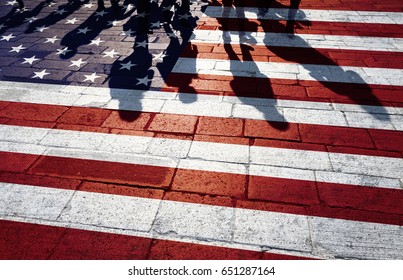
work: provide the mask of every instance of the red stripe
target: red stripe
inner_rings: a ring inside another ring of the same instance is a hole
[[[338,1],[316,0],[312,0],[306,1],[302,0],[299,6],[299,9],[319,9],[323,10],[327,9],[330,10],[343,10],[366,11],[376,11],[399,12],[403,12],[402,6],[400,2],[395,0],[360,0]],[[278,0],[274,1],[261,1],[260,5],[265,7],[280,8],[289,8],[290,4],[290,0]],[[237,1],[237,5],[243,7],[259,7],[258,0],[242,0],[241,1]],[[223,1],[221,0],[210,0],[210,5],[215,6],[221,6]]]
[[[265,78],[239,77],[197,74],[171,73],[168,78],[164,87],[165,91],[183,92],[233,96],[293,100],[319,102],[328,102],[380,106],[389,106],[393,103],[394,107],[403,107],[402,97],[403,87],[399,86],[342,83],[334,82],[326,82]]]
[[[62,175],[63,177],[83,180],[107,182],[141,186],[147,186],[159,188],[164,188],[168,187],[172,179],[175,170],[172,168],[152,166],[147,166],[136,164],[132,164],[109,162],[90,160],[85,160],[69,158],[42,156],[37,161],[31,168],[30,173],[34,174],[50,176],[58,176]]]
[[[403,198],[403,191],[394,189],[325,183],[301,180],[232,174],[221,172],[217,172],[177,169],[173,176],[160,175],[159,169],[169,169],[151,166],[110,163],[99,161],[44,156],[30,169],[29,174],[21,174],[2,172],[0,178],[2,182],[33,185],[71,189],[76,188],[78,181],[84,181],[77,190],[84,191],[152,198],[203,204],[233,207],[236,201],[236,207],[304,215],[310,215],[331,218],[350,219],[360,221],[402,225],[403,209],[401,202]],[[144,182],[144,174],[152,174],[158,178],[162,177],[167,178],[164,190],[155,188],[155,183],[150,179],[150,183]],[[141,172],[130,174],[130,181],[125,178],[127,171],[141,170]],[[24,154],[13,153],[15,160],[19,161]],[[51,179],[45,177],[56,177]],[[92,183],[87,181],[99,182]]]
[[[350,50],[323,49],[307,48],[283,47],[264,46],[228,45],[217,44],[195,43],[187,45],[181,57],[205,59],[232,60],[236,60],[262,62],[275,62],[288,63],[311,64],[338,66],[372,67],[385,68],[400,69],[403,64],[403,56],[397,53],[393,53],[376,51]]]
[[[303,205],[325,205],[330,207],[351,208],[359,210],[398,214],[403,216],[403,206],[401,202],[403,198],[403,190],[359,186],[320,182],[275,178],[254,176],[250,176],[248,192],[248,198],[251,200],[261,200],[277,202],[291,203]]]
[[[402,25],[396,24],[383,24],[363,23],[341,22],[308,21],[307,21],[295,21],[294,30],[295,34],[313,34],[332,35],[355,36],[371,36],[380,37],[403,38]],[[202,18],[198,21],[198,25],[197,29],[208,30],[215,30],[218,28],[224,30],[259,32],[286,33],[286,25],[287,21],[283,20],[272,20],[250,19],[228,18]]]
[[[151,113],[142,113],[134,112],[138,118],[130,122],[120,118],[119,111],[93,108],[71,107],[54,123],[47,123],[49,127],[66,130],[95,132],[165,138],[184,140],[190,140],[231,144],[250,145],[250,140],[255,138],[254,145],[262,146],[304,150],[325,151],[330,148],[337,147],[337,152],[402,158],[403,146],[403,132],[399,131],[331,126],[308,124],[272,122],[271,121],[234,119]],[[26,170],[39,156],[26,156],[25,166],[15,166],[12,158],[2,162],[4,170],[20,172]],[[34,127],[44,127],[44,123],[23,119],[9,119],[4,124],[11,125]],[[0,112],[1,113],[13,115],[13,110],[18,110],[18,105],[23,103],[15,103]],[[39,104],[22,104],[28,111],[32,110]],[[360,150],[351,150],[352,147],[361,148]],[[29,114],[19,116],[30,118]],[[22,170],[15,170],[15,168],[25,168]],[[43,108],[40,104],[38,108]],[[282,140],[292,140],[288,142]]]
[[[331,126],[307,124],[274,122],[261,120],[249,120],[212,117],[205,117],[152,113],[144,113],[132,112],[138,117],[129,122],[121,118],[119,111],[94,108],[72,107],[61,116],[54,123],[50,122],[45,126],[43,122],[31,121],[29,114],[18,116],[24,119],[9,119],[3,122],[0,118],[0,124],[34,127],[52,127],[65,130],[95,132],[165,138],[184,140],[190,140],[231,144],[250,145],[250,140],[255,140],[253,145],[319,151],[326,151],[330,148],[337,147],[337,152],[402,158],[403,148],[402,140],[403,132],[399,131]],[[34,155],[27,155],[23,166],[14,166],[15,161],[11,158],[0,163],[5,170],[20,172],[25,170],[39,157]],[[0,111],[0,115],[7,115],[14,116],[13,111],[18,109],[20,104],[28,111],[33,111],[35,107],[44,109],[42,105],[34,104],[14,103]],[[47,105],[47,108],[60,106],[57,105]],[[351,150],[352,146],[361,150]],[[14,168],[24,168],[18,171]],[[125,116],[131,113],[126,111]]]
[[[76,259],[94,260],[103,259],[115,260],[146,259],[168,259],[172,260],[193,259],[193,260],[202,259],[273,259],[277,260],[294,259],[306,259],[306,258],[277,254],[219,247],[171,241],[159,240],[125,235],[75,229],[0,220],[0,259],[5,260],[62,259],[67,260]]]

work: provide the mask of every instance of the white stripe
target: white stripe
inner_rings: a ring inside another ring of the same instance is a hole
[[[177,167],[180,159],[211,161],[245,165],[245,166],[258,165],[289,168],[313,171],[317,170],[364,175],[399,179],[403,177],[403,159],[362,155],[357,155],[279,148],[219,143],[171,139],[163,139],[148,137],[64,130],[4,125],[0,125],[0,150],[6,152],[19,152],[33,154],[44,154],[52,156],[87,159],[149,165],[154,166]],[[216,172],[225,172],[228,168],[233,174],[236,169],[216,165]],[[265,176],[271,176],[272,171],[263,169],[253,174],[266,173]],[[159,151],[167,147],[178,147],[174,149],[166,149],[162,158]],[[190,163],[180,165],[186,168],[192,168]],[[24,137],[31,134],[36,136],[31,138]],[[45,151],[39,147],[46,147]],[[29,145],[24,147],[23,142]],[[214,165],[209,167],[214,170]]]
[[[237,77],[249,77],[300,80],[327,82],[332,82],[362,84],[388,85],[395,86],[403,86],[403,80],[394,78],[403,76],[403,69],[376,68],[362,67],[327,65],[305,64],[270,62],[209,59],[179,58],[172,71],[178,73],[200,74],[224,76]]]
[[[403,257],[403,234],[401,226],[325,218],[282,213],[198,204],[106,194],[85,192],[24,185],[0,183],[0,214],[5,219],[41,223],[48,223],[75,228],[91,228],[99,231],[162,239],[205,244],[260,251],[272,250],[286,254],[326,258],[399,259]]]
[[[284,100],[226,96],[228,97],[197,94],[192,94],[118,89],[59,86],[42,84],[38,85],[28,83],[6,82],[0,81],[0,101],[24,102],[28,103],[101,108],[135,110],[143,112],[148,112],[231,118],[253,119],[258,120],[294,122],[299,123],[342,126],[349,127],[397,130],[403,130],[402,120],[403,108],[331,103]],[[187,103],[182,101],[187,98],[191,98],[193,102]]]
[[[300,9],[298,10],[282,8],[270,8],[265,15],[258,15],[258,9],[254,7],[238,7],[234,8],[226,7],[208,6],[204,12],[204,17],[217,18],[244,18],[253,19],[276,20],[287,20],[294,19],[298,21],[313,21],[336,22],[344,22],[348,23],[353,22],[360,23],[383,24],[403,24],[403,13],[395,12],[354,11],[344,10],[328,10]]]
[[[311,34],[297,34],[291,35],[287,33],[253,32],[245,32],[242,34],[247,34],[252,37],[252,44],[254,45],[267,46],[270,50],[270,47],[286,47],[305,48],[316,49],[323,48],[327,49],[346,50],[384,51],[399,52],[403,52],[403,38],[397,38],[376,37],[364,36],[333,35]],[[225,43],[240,44],[240,32],[236,31],[230,31],[231,36],[230,40],[223,40],[223,31],[217,30],[194,30],[191,39],[190,39],[192,43],[201,43],[218,44]]]
[[[397,179],[373,176],[327,171],[319,171],[275,166],[250,164],[250,165],[222,162],[191,159],[180,159],[178,164],[178,162],[169,158],[150,155],[126,154],[107,153],[99,151],[89,151],[76,149],[60,148],[54,148],[33,144],[6,142],[0,141],[0,151],[30,154],[37,155],[43,155],[92,160],[105,161],[163,167],[216,172],[223,172],[231,174],[236,174],[291,179],[353,185],[394,189],[401,190],[401,181]]]

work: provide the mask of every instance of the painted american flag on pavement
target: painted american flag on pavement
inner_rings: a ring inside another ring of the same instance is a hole
[[[168,1],[151,1],[149,14],[141,12],[137,2],[121,1],[118,13],[105,1],[106,10],[98,9],[96,2],[64,1],[48,4],[38,0],[26,1],[26,10],[18,11],[16,1],[0,0],[0,259],[403,259],[403,159],[402,63],[403,39],[403,7],[398,0],[323,1],[305,0],[290,9],[290,1],[191,1],[189,12]],[[148,17],[147,32],[139,32],[139,22]]]

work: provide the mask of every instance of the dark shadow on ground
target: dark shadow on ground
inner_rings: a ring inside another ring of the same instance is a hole
[[[351,70],[345,70],[334,61],[313,48],[303,39],[299,36],[294,34],[294,29],[298,27],[298,21],[295,20],[297,13],[300,18],[304,18],[303,11],[298,10],[301,0],[291,0],[290,9],[288,15],[289,19],[284,29],[284,31],[296,46],[304,49],[304,57],[299,56],[294,52],[295,48],[289,47],[282,47],[270,46],[272,38],[269,35],[270,30],[268,30],[263,26],[268,26],[262,24],[266,36],[264,42],[267,48],[281,58],[285,60],[300,63],[304,69],[308,71],[310,76],[337,95],[347,97],[356,104],[362,105],[363,100],[370,100],[372,105],[379,107],[376,114],[372,114],[376,118],[385,122],[390,119],[378,98],[372,94],[372,89],[363,79],[359,74]],[[307,58],[313,61],[320,61],[321,65],[305,63],[301,62]],[[332,82],[336,77],[341,82]],[[366,110],[368,110],[368,106],[361,106]],[[280,24],[273,20],[273,25]],[[309,24],[309,21],[304,21],[305,24]],[[275,30],[282,27],[274,27]],[[266,13],[270,8],[267,6]],[[274,1],[267,1],[269,4]],[[326,68],[322,67],[325,65],[329,67]]]
[[[27,22],[29,22],[29,19],[32,18],[36,17],[42,10],[45,6],[45,2],[40,2],[37,6],[30,10],[28,9],[24,11],[20,12],[19,12],[17,7],[12,7],[10,11],[4,16],[3,15],[0,19],[0,25],[4,24],[5,26],[4,27],[0,29],[0,34],[4,33],[8,30],[22,25]]]
[[[253,37],[244,32],[246,24],[247,25],[254,30],[251,31],[257,31],[257,25],[245,19],[244,8],[239,0],[223,0],[223,18],[217,18],[217,19],[221,26],[221,30],[223,30],[224,48],[228,56],[230,65],[230,72],[234,74],[230,83],[234,95],[239,97],[242,101],[242,104],[252,106],[262,112],[269,125],[278,130],[283,131],[287,130],[289,127],[289,123],[285,120],[284,116],[280,113],[276,107],[276,100],[273,95],[273,91],[270,79],[266,78],[262,79],[256,77],[263,76],[253,59],[251,52],[256,41]],[[237,16],[237,30],[239,30],[239,46],[241,50],[241,55],[239,56],[234,50],[235,43],[231,42],[230,29],[228,23],[228,21],[224,18],[229,16],[229,9],[234,9]],[[244,98],[244,93],[245,83],[250,83],[249,87],[256,88],[257,84],[257,80],[259,80],[259,88],[265,88],[264,92],[259,93],[259,97],[271,100],[270,106],[260,106],[256,104],[252,98]],[[236,72],[241,71],[245,71],[245,68],[250,73],[250,77],[248,78],[237,76]],[[246,80],[251,78],[256,80],[251,82]],[[217,0],[213,0],[217,4]]]
[[[71,15],[79,9],[82,5],[83,4],[89,2],[89,0],[84,1],[86,2],[74,1],[71,0],[59,6],[57,11],[54,11],[48,14],[46,17],[39,19],[36,20],[29,25],[27,29],[24,33],[28,34],[36,31],[36,28],[44,26],[49,28],[54,25],[60,21],[65,19]],[[46,6],[46,3],[43,2],[43,5]]]
[[[190,17],[182,18],[184,10],[180,6],[175,9],[176,13],[171,15],[172,19],[168,22],[162,23],[167,19],[162,17],[164,6],[158,7],[157,3],[153,2],[149,5],[143,2],[137,5],[138,15],[130,18],[124,26],[124,30],[133,30],[136,34],[132,53],[123,59],[117,60],[113,63],[110,73],[107,79],[112,99],[117,100],[121,119],[130,122],[138,118],[143,107],[142,104],[144,94],[151,89],[159,89],[152,87],[152,79],[162,79],[163,82],[167,81],[167,78],[188,41],[196,24],[196,18]],[[159,40],[165,41],[169,38],[169,43],[166,49],[159,53],[149,49],[149,43],[159,43]],[[122,88],[133,90],[126,91]],[[185,13],[189,13],[188,9]]]
[[[125,19],[131,15],[135,10],[133,9],[126,13],[122,10],[118,13],[116,13],[116,8],[112,7],[103,10],[105,14],[101,16],[98,10],[91,15],[76,28],[65,35],[62,39],[60,44],[64,47],[66,47],[70,50],[65,54],[61,54],[59,58],[65,59],[69,59],[77,54],[78,50],[81,46],[90,44],[92,40],[96,38],[102,31],[112,27],[115,21],[119,21]]]

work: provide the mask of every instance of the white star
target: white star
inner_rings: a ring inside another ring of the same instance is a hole
[[[85,4],[84,7],[91,9],[92,8],[94,4],[91,2],[92,3]]]
[[[168,7],[163,7],[162,10],[165,11],[170,11],[172,8],[172,6],[166,6]]]
[[[187,19],[191,18],[191,16],[187,14],[183,14],[185,15],[181,15],[180,14],[179,19],[184,19],[189,20]]]
[[[27,48],[23,47],[23,45],[21,45],[17,47],[12,47],[12,50],[8,51],[10,52],[14,52],[18,53],[22,50]]]
[[[99,12],[95,12],[95,16],[102,17],[107,14],[109,13],[104,10],[103,10]]]
[[[6,40],[7,41],[8,41],[13,38],[17,38],[16,37],[15,35],[14,37],[12,33],[6,36],[2,36],[2,39],[0,41]]]
[[[116,26],[121,22],[117,20],[113,20],[115,21],[108,21],[108,25],[115,26]]]
[[[114,58],[114,55],[118,55],[118,51],[117,53],[114,49],[112,51],[106,52],[106,51],[102,53],[106,54],[102,57],[109,57]]]
[[[177,38],[175,34],[176,33],[171,32],[167,32],[169,33],[165,33],[167,34],[169,38]]]
[[[44,25],[40,27],[36,27],[35,32],[41,32],[41,34],[44,30],[49,29],[49,28]]]
[[[65,9],[60,9],[58,10],[54,13],[61,15],[62,15],[67,12]]]
[[[47,73],[46,70],[45,68],[43,71],[39,72],[34,72],[35,75],[31,78],[38,78],[43,79],[44,76],[49,74],[51,73]]]
[[[145,18],[148,14],[147,15],[144,11],[143,13],[139,13],[138,12],[137,17]]]
[[[81,34],[79,33],[85,34],[90,31],[92,31],[92,29],[90,29],[87,27],[81,29],[80,30],[79,28],[77,34]]]
[[[24,22],[28,22],[31,23],[36,20],[39,19],[33,16],[29,18],[25,18]]]
[[[134,64],[130,61],[126,63],[121,63],[121,68],[118,70],[126,69],[130,71],[132,67],[136,66],[138,64]]]
[[[164,60],[162,59],[168,56],[166,55],[162,52],[159,54],[153,54],[153,60]]]
[[[74,24],[78,21],[77,18],[72,18],[74,19],[67,20],[65,24]]]
[[[28,11],[29,10],[25,7],[21,8],[18,8],[17,11],[21,13],[26,12],[24,11]]]
[[[141,42],[137,42],[136,45],[137,43],[136,48],[138,47],[141,47],[146,48],[148,44],[146,40],[145,40]]]
[[[68,49],[68,47],[63,48],[65,49],[57,49],[57,51],[56,55],[66,55],[66,53],[72,51]]]
[[[89,75],[83,75],[86,77],[84,81],[83,79],[83,82],[87,81],[91,81],[93,84],[95,81],[95,79],[100,77],[102,76],[97,76],[95,71],[93,74]]]
[[[148,86],[148,84],[151,80],[152,82],[152,79],[149,79],[147,75],[146,77],[142,78],[137,78],[138,82],[136,85],[145,84],[143,85]]]
[[[160,22],[158,21],[159,22],[151,23],[150,29],[151,28],[155,27],[156,28],[160,28]]]
[[[123,30],[120,34],[120,35],[125,36],[131,36],[136,32],[131,29],[128,30]]]
[[[123,4],[122,9],[126,10],[126,12],[131,11],[134,7],[134,5],[130,4],[126,5],[124,5]]]
[[[34,63],[32,62],[34,62],[38,60],[39,60],[41,59],[37,59],[35,55],[30,58],[23,58],[24,60],[25,61],[20,64],[24,64],[27,63],[31,65]]]
[[[72,64],[68,67],[77,66],[79,68],[82,66],[80,65],[87,63],[81,59],[83,58],[78,59],[80,60],[71,60]]]
[[[6,5],[15,6],[13,5],[17,4],[17,1],[13,0],[15,1],[8,1]]]
[[[56,37],[58,36],[55,36],[51,38],[46,38],[46,41],[43,43],[50,43],[54,44],[57,40],[61,40]]]
[[[48,3],[47,4],[48,7],[53,7],[51,6],[58,4],[52,1]]]
[[[103,41],[99,38],[95,40],[91,40],[91,43],[88,45],[95,45],[100,46],[98,45],[102,42],[106,42],[104,41]]]

